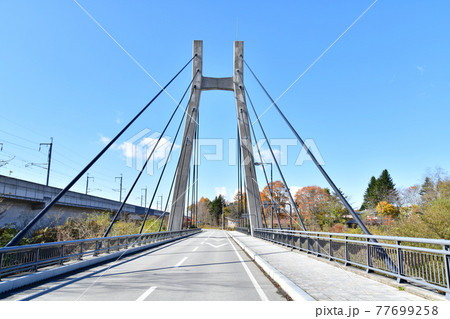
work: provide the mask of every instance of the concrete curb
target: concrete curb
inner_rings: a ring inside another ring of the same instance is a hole
[[[261,267],[294,301],[316,301],[315,299],[299,287],[279,271],[259,256],[243,243],[229,232],[227,232],[240,247]]]
[[[154,243],[125,250],[86,260],[41,271],[5,281],[0,282],[0,294],[19,288],[65,274],[71,272],[96,265],[107,261],[132,254],[168,243],[197,234],[197,232],[180,237],[169,239]]]

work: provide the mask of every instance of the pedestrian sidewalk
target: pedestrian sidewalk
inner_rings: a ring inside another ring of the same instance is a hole
[[[250,254],[259,257],[265,262],[286,277],[287,281],[291,281],[298,287],[316,300],[327,301],[423,301],[427,299],[400,289],[371,279],[353,272],[347,271],[345,266],[341,263],[336,262],[330,263],[320,261],[302,252],[294,251],[288,248],[257,238],[252,237],[235,231],[228,232],[236,241],[240,246]],[[436,294],[436,300],[446,300],[443,298]]]

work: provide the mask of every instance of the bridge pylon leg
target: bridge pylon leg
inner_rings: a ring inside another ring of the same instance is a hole
[[[243,79],[243,41],[234,41],[234,65],[233,84],[235,96],[238,122],[239,134],[244,171],[246,197],[250,223],[251,235],[253,236],[253,229],[262,227],[262,217],[260,213],[261,209],[261,202],[258,183],[256,175],[253,152],[253,148],[252,144],[248,111],[245,97]]]
[[[187,189],[191,187],[191,185],[187,185],[190,168],[190,164],[192,155],[193,143],[195,130],[198,119],[198,110],[201,92],[202,82],[202,56],[203,42],[195,39],[193,47],[193,53],[194,57],[193,64],[193,77],[195,76],[191,89],[191,94],[186,113],[186,118],[180,155],[181,157],[177,167],[176,176],[172,201],[171,212],[169,216],[168,231],[172,231],[181,230],[183,225],[186,194]]]

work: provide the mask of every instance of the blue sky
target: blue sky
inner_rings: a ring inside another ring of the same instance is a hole
[[[361,203],[363,193],[371,176],[387,168],[398,187],[407,187],[420,182],[427,167],[439,166],[448,171],[450,164],[449,132],[450,70],[450,23],[448,16],[450,5],[447,1],[395,1],[379,0],[279,101],[279,105],[303,138],[313,139],[325,162],[325,169],[357,208]],[[46,148],[38,152],[39,145],[54,137],[54,150],[50,182],[52,186],[63,187],[102,148],[105,140],[114,136],[160,89],[157,85],[73,0],[55,1],[24,1],[0,1],[0,141],[3,145],[0,160],[14,159],[0,168],[0,174],[44,183],[46,172],[41,167],[25,165],[46,162]],[[204,40],[204,76],[231,76],[233,64],[233,40],[244,40],[246,59],[274,98],[279,97],[374,1],[367,1],[196,1],[96,1],[78,0],[79,4],[85,8],[149,74],[161,84],[165,84],[191,57],[193,39]],[[236,188],[236,167],[228,164],[228,141],[236,136],[236,114],[233,93],[214,91],[202,93],[200,108],[200,138],[224,139],[225,153],[223,161],[203,161],[199,173],[200,195],[212,198],[219,190],[231,198]],[[138,172],[135,167],[128,167],[123,143],[144,129],[160,133],[176,104],[164,93],[89,173],[93,178],[90,194],[118,199],[116,176],[124,174],[124,188],[128,189]],[[298,145],[289,147],[288,165],[282,167],[291,188],[312,185],[328,186],[310,160],[299,166],[293,165],[301,149]],[[261,119],[270,139],[294,138],[272,107]],[[270,104],[247,70],[245,74],[246,85],[259,113],[263,112]],[[178,101],[190,80],[192,71],[188,68],[167,90]],[[140,204],[141,189],[145,187],[152,193],[158,177],[146,174],[130,198],[132,202]],[[177,146],[158,194],[167,194],[179,150]],[[165,135],[172,137],[181,118],[179,113]],[[84,177],[72,190],[84,192],[86,181]],[[203,153],[211,153],[212,147],[203,147]],[[259,170],[259,181],[263,187],[263,176]],[[263,137],[255,124],[258,137]],[[280,179],[275,170],[274,179]]]

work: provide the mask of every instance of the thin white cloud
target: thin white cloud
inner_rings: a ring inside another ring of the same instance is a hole
[[[422,77],[424,73],[424,67],[417,65],[419,66],[416,66],[419,71],[421,74]]]
[[[215,187],[214,189],[216,196],[222,195],[224,197],[228,196],[227,195],[227,190],[225,186],[221,186],[223,187]]]
[[[101,134],[100,135],[100,141],[101,143],[106,145],[107,144],[111,141],[111,138],[104,136]]]

